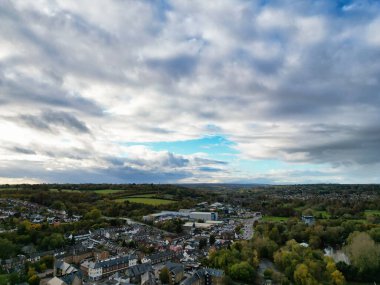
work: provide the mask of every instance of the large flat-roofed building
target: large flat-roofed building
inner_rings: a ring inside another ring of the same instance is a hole
[[[200,212],[192,211],[190,208],[189,210],[185,209],[181,209],[180,211],[163,211],[159,213],[156,213],[145,216],[143,216],[143,220],[146,221],[157,221],[170,219],[177,218],[184,219],[184,220],[188,219],[208,221],[216,221],[218,220],[218,216],[217,212]]]
[[[189,217],[189,214],[185,212],[167,211],[163,211],[163,212],[147,215],[148,216],[143,216],[143,220],[146,221],[164,220],[165,219],[180,218],[185,219]]]
[[[218,220],[218,214],[215,212],[191,212],[189,216],[192,219],[197,220],[210,221],[214,221]]]

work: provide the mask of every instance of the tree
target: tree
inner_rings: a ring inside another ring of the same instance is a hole
[[[339,270],[335,270],[335,271],[331,273],[331,278],[334,285],[341,285],[345,284],[345,280],[344,276]]]
[[[244,282],[252,283],[254,279],[255,275],[255,273],[254,269],[248,262],[244,261],[239,263],[232,265],[229,271],[230,275],[232,279]]]
[[[16,252],[16,245],[12,244],[14,243],[12,242],[7,239],[0,238],[0,259],[6,259],[13,256]]]
[[[14,272],[10,274],[9,273],[8,277],[10,284],[17,284],[22,282],[23,280],[24,282],[22,274],[15,272]]]
[[[93,209],[84,216],[85,219],[92,220],[96,220],[100,219],[101,215],[101,211],[98,209],[95,208]]]
[[[271,279],[273,274],[273,269],[269,268],[266,268],[263,274],[264,274],[264,278],[267,279]]]
[[[372,228],[369,232],[369,233],[374,241],[380,243],[380,227],[375,227],[377,228]]]
[[[310,237],[309,241],[309,245],[314,249],[318,249],[321,245],[321,239],[317,236],[314,235]]]
[[[54,209],[59,210],[64,210],[66,209],[65,204],[61,201],[56,201],[50,206]]]
[[[380,246],[374,242],[368,233],[362,232],[354,232],[349,236],[348,240],[348,244],[345,249],[349,256],[353,267],[357,269],[359,275],[364,276],[374,275],[380,271]]]
[[[28,280],[29,285],[39,285],[40,281],[40,278],[36,275],[35,274],[31,276]]]
[[[159,275],[160,281],[161,279],[162,284],[169,284],[170,280],[170,276],[169,271],[167,267],[163,267]]]
[[[256,249],[258,253],[260,258],[267,258],[272,259],[273,257],[273,253],[278,249],[278,245],[272,240],[266,237],[262,238],[263,237],[256,237],[253,242],[253,245],[255,249]]]
[[[44,249],[50,250],[52,249],[56,249],[62,247],[65,243],[65,241],[63,235],[58,233],[54,233],[49,236],[44,237],[41,242],[41,248]]]
[[[214,235],[210,235],[209,239],[209,243],[210,245],[214,245],[214,244],[216,240],[215,236]]]
[[[257,250],[253,250],[252,259],[252,264],[254,268],[257,268],[258,267],[260,262]]]
[[[199,241],[199,249],[202,249],[206,247],[207,245],[207,239],[203,238],[202,237]]]
[[[293,280],[295,284],[300,285],[329,284],[340,284],[339,273],[341,274],[336,268],[335,264],[332,259],[325,257],[322,252],[318,250],[314,250],[309,247],[304,247],[293,240],[289,240],[285,246],[275,253],[274,258],[275,263],[285,274],[289,280]],[[335,281],[332,279],[335,278]]]
[[[294,272],[294,278],[295,284],[300,285],[309,285],[318,284],[318,282],[313,278],[309,272],[309,268],[304,264],[299,264]]]

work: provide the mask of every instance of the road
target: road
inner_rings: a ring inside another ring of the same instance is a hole
[[[259,217],[255,217],[253,218],[247,219],[242,223],[244,223],[243,230],[242,239],[249,240],[253,237],[254,231],[253,227],[254,223],[260,219]]]

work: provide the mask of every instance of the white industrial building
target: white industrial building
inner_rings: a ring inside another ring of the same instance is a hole
[[[196,220],[211,221],[216,221],[218,220],[218,216],[217,212],[190,212],[189,216],[191,220],[192,219]]]
[[[199,220],[206,221],[216,221],[218,220],[218,216],[217,212],[200,212],[192,211],[192,209],[186,210],[188,209],[182,209],[178,212],[174,211],[163,211],[159,213],[152,214],[145,216],[143,216],[143,220],[146,221],[154,221],[170,219],[176,218],[187,219]]]

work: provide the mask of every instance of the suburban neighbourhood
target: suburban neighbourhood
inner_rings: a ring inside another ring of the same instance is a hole
[[[170,284],[195,285],[202,284],[224,284],[224,271],[212,268],[206,268],[201,265],[201,260],[207,257],[208,253],[212,248],[217,249],[229,246],[236,240],[249,240],[253,234],[253,224],[261,219],[261,212],[251,212],[243,208],[217,202],[213,203],[199,202],[194,209],[181,209],[177,211],[164,211],[143,216],[143,222],[139,222],[121,218],[125,225],[119,227],[103,228],[74,235],[65,235],[66,239],[71,241],[72,245],[45,252],[37,252],[31,248],[25,248],[24,254],[13,259],[1,260],[3,269],[10,272],[22,266],[24,262],[37,262],[48,256],[54,256],[54,269],[40,273],[40,285],[115,284],[139,284],[143,285],[163,284],[160,275],[164,268],[169,274]],[[5,219],[16,216],[26,220],[35,226],[47,223],[54,225],[79,221],[82,217],[73,213],[70,217],[64,210],[58,211],[33,203],[16,199],[0,199],[0,218]],[[184,232],[180,234],[173,234],[154,227],[155,223],[166,221],[178,218],[183,221]],[[150,249],[148,254],[127,246],[131,243],[137,243]]]
[[[171,285],[288,284],[289,280],[296,277],[302,262],[317,262],[321,267],[328,266],[332,275],[314,278],[332,278],[335,285],[345,284],[345,278],[359,278],[360,272],[353,274],[361,255],[356,256],[355,248],[364,247],[360,252],[377,255],[380,218],[377,208],[378,193],[368,186],[352,190],[361,201],[354,200],[348,195],[340,195],[341,191],[337,185],[328,190],[314,190],[314,186],[295,186],[251,188],[243,187],[238,190],[231,186],[231,190],[185,188],[181,186],[123,185],[103,189],[105,185],[67,186],[56,189],[57,185],[51,185],[49,189],[27,189],[6,189],[0,191],[0,276],[6,276],[7,280],[0,284],[61,285],[129,285]],[[378,266],[376,257],[373,262],[362,264],[369,268],[367,272],[376,276],[376,271],[369,271]],[[301,264],[296,267],[287,262],[287,255],[293,255]]]

